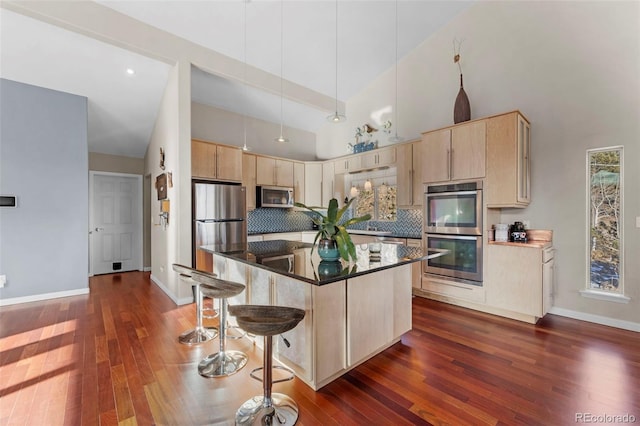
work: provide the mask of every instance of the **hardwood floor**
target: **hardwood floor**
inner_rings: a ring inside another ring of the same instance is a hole
[[[291,395],[300,407],[299,425],[363,424],[540,425],[575,425],[577,414],[633,416],[640,423],[640,334],[550,315],[534,326],[415,297],[413,304],[413,330],[403,336],[402,341],[315,393],[299,380],[274,385],[274,391]],[[91,278],[89,295],[3,307],[0,312],[0,425],[179,425],[232,424],[236,408],[250,396],[261,394],[261,384],[248,377],[249,371],[262,363],[261,351],[247,340],[228,342],[230,348],[243,350],[251,357],[247,366],[235,375],[221,379],[207,379],[199,376],[195,367],[202,357],[218,350],[218,339],[193,348],[177,343],[177,335],[195,324],[194,305],[177,306],[149,280],[149,273],[132,272]]]

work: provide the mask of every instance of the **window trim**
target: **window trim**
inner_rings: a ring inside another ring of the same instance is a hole
[[[583,287],[579,292],[581,296],[589,298],[620,303],[627,303],[632,299],[625,295],[624,264],[625,266],[624,253],[624,145],[616,145],[607,147],[586,149],[586,198],[585,200],[586,210],[585,255],[586,265],[586,279]],[[619,260],[620,264],[619,273],[619,289],[615,292],[595,289],[591,288],[591,237],[590,233],[591,225],[591,155],[595,153],[615,150],[619,151],[620,158],[619,189],[620,193],[619,214],[619,224],[620,228],[619,239]]]

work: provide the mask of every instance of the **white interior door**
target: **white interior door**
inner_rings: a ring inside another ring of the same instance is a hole
[[[95,172],[91,172],[91,192],[90,196],[91,210],[90,244],[91,252],[91,275],[136,270],[142,270],[142,177],[137,175],[130,175]]]

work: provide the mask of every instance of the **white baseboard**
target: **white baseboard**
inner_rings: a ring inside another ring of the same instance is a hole
[[[49,293],[34,295],[30,296],[18,297],[7,299],[0,299],[0,306],[5,306],[17,304],[33,302],[52,299],[66,297],[89,294],[89,288],[80,289]]]
[[[571,318],[599,324],[618,328],[638,332],[640,332],[640,323],[615,319],[598,315],[592,314],[555,307],[552,307],[549,311],[549,313]]]
[[[151,281],[161,289],[176,305],[183,305],[193,303],[193,298],[189,297],[177,299],[159,279],[152,274],[150,276]]]
[[[143,267],[143,271],[146,272],[150,272],[152,270],[151,266],[145,266],[147,267]]]

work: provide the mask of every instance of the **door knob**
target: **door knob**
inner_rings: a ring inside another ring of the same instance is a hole
[[[95,229],[96,232],[103,231],[104,229],[105,228],[97,227]]]

